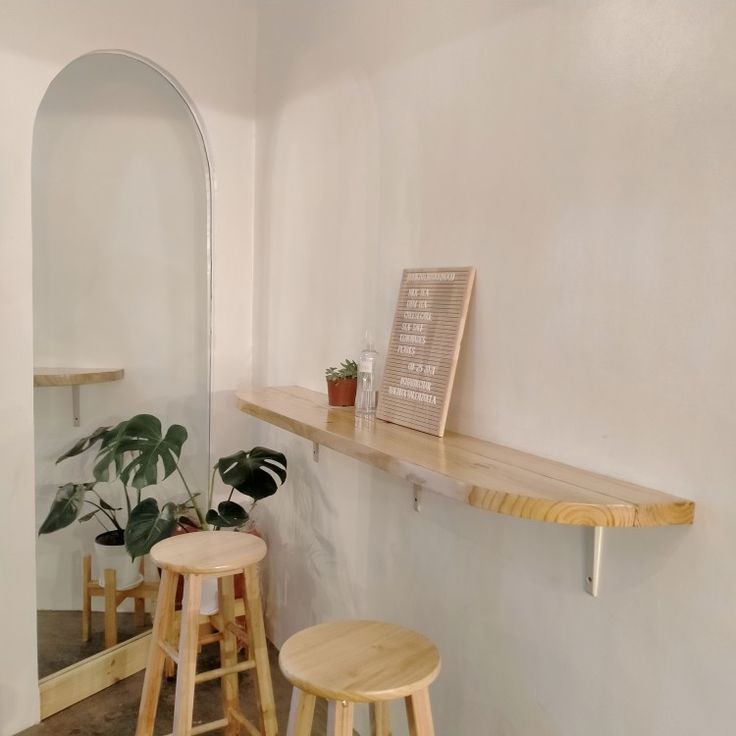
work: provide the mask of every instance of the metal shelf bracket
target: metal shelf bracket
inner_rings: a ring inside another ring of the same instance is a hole
[[[604,527],[595,527],[591,530],[592,534],[592,543],[590,546],[587,572],[585,584],[586,591],[593,597],[598,597],[601,573],[604,532]]]
[[[79,385],[71,385],[72,402],[73,422],[73,426],[78,427],[80,426],[80,394]]]
[[[315,442],[313,442],[313,448],[312,452],[313,456],[313,461],[315,462],[319,462],[319,452],[320,448],[319,443]]]
[[[413,507],[416,512],[421,512],[421,499],[422,485],[414,483],[416,484],[412,484],[413,490]]]

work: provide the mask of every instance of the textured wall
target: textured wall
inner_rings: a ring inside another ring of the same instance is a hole
[[[736,593],[732,561],[736,551],[734,325],[736,149],[736,6],[730,2],[480,2],[264,2],[259,5],[256,298],[257,377],[266,384],[297,383],[321,390],[323,368],[358,350],[363,327],[372,323],[386,346],[402,266],[475,265],[479,271],[449,423],[457,430],[694,498],[699,504],[694,528],[620,531],[609,533],[600,600],[583,593],[584,532],[485,514],[430,495],[417,516],[407,486],[328,451],[313,465],[308,443],[265,428],[263,439],[286,450],[292,463],[288,488],[269,502],[271,622],[277,642],[300,627],[334,615],[382,616],[416,627],[436,639],[446,660],[433,694],[440,734],[513,736],[686,736],[732,732]]]

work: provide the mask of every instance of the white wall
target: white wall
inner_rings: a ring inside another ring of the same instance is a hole
[[[258,440],[288,451],[290,484],[272,499],[270,618],[277,639],[328,615],[376,615],[413,625],[436,639],[444,655],[444,670],[433,691],[439,733],[525,736],[729,734],[734,663],[736,591],[730,563],[736,551],[733,493],[734,320],[732,222],[735,7],[727,0],[653,2],[411,1],[260,3],[258,167],[257,336],[251,341],[248,313],[251,279],[254,15],[248,2],[53,3],[4,0],[0,6],[0,300],[0,420],[0,457],[5,473],[5,513],[0,521],[0,576],[14,580],[15,603],[5,611],[0,639],[0,735],[12,734],[35,720],[35,681],[30,182],[32,129],[36,111],[48,83],[69,61],[96,48],[124,48],[149,57],[173,74],[192,97],[205,123],[215,164],[215,428],[225,451],[241,425],[229,409],[229,389],[249,374],[252,342],[258,348],[258,379],[320,388],[323,368],[357,347],[365,323],[389,326],[401,266],[475,264],[480,272],[453,406],[452,425],[460,430],[692,497],[699,503],[693,529],[619,531],[610,535],[601,600],[582,593],[582,532],[499,517],[428,496],[421,515],[411,512],[409,490],[387,476],[325,451],[316,467],[305,443],[252,422]]]
[[[158,71],[135,59],[118,54],[91,54],[72,63],[54,80],[39,109],[34,133],[32,198],[33,232],[34,356],[36,366],[124,367],[123,381],[87,386],[80,389],[81,427],[71,427],[69,388],[37,388],[33,394],[36,474],[36,529],[41,527],[59,484],[91,480],[91,456],[54,465],[56,458],[82,436],[143,411],[160,417],[164,433],[172,422],[184,424],[189,435],[182,454],[182,468],[195,489],[205,490],[209,477],[209,318],[208,171],[201,136],[182,97]],[[81,555],[92,552],[93,539],[103,530],[96,520],[37,538],[37,608],[75,611],[81,609]],[[108,502],[125,509],[121,487],[98,486]],[[179,478],[172,479],[170,494],[154,493],[161,504],[167,494],[178,503],[186,500]],[[102,598],[92,601],[104,608]],[[118,520],[125,524],[124,510]]]
[[[213,453],[232,448],[232,426],[239,427],[237,413],[232,410],[231,390],[250,373],[250,290],[252,255],[253,153],[254,137],[252,93],[255,51],[255,14],[252,2],[225,0],[214,5],[185,0],[150,3],[139,0],[116,4],[79,0],[55,3],[2,0],[0,7],[0,204],[0,343],[3,347],[0,375],[0,462],[4,469],[3,503],[6,511],[0,520],[0,578],[13,581],[14,604],[5,608],[0,644],[0,735],[14,734],[37,719],[35,604],[32,351],[31,239],[31,154],[34,116],[52,78],[74,59],[96,49],[124,49],[151,59],[174,77],[192,99],[203,122],[212,154],[215,180],[214,203],[214,258]]]
[[[416,515],[406,485],[328,451],[315,466],[307,442],[264,426],[259,441],[284,449],[290,460],[289,485],[269,502],[270,619],[277,644],[299,628],[332,616],[376,616],[413,626],[434,638],[443,653],[445,667],[433,690],[438,733],[462,736],[684,736],[733,733],[732,689],[735,678],[736,545],[735,344],[736,210],[736,4],[722,1],[608,2],[318,0],[260,3],[257,88],[256,373],[259,382],[322,388],[323,368],[358,350],[363,327],[372,323],[386,342],[402,266],[476,265],[479,274],[449,422],[457,430],[693,498],[699,504],[694,528],[610,532],[600,600],[583,593],[584,531],[495,516],[429,494]]]

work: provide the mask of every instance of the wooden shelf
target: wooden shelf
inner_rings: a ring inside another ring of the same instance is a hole
[[[71,387],[72,397],[72,412],[73,426],[80,426],[80,386],[85,385],[117,381],[123,379],[125,371],[121,368],[113,369],[100,369],[61,367],[34,367],[34,387]]]
[[[34,367],[34,387],[61,386],[72,386],[117,381],[124,377],[124,369],[97,369],[62,367]]]
[[[325,395],[298,387],[284,387],[242,391],[237,394],[238,407],[244,412],[310,440],[317,446],[322,445],[403,478],[412,483],[416,491],[423,488],[445,494],[478,508],[516,517],[553,523],[597,527],[649,527],[692,524],[695,502],[449,431],[442,439],[378,420],[372,429],[356,429],[353,411],[328,407]]]

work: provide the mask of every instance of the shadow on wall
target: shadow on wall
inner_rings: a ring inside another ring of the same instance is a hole
[[[395,305],[398,273],[420,250],[424,236],[420,218],[411,215],[421,207],[420,192],[408,185],[404,173],[392,177],[381,158],[384,139],[404,135],[409,139],[401,149],[403,173],[421,169],[411,115],[409,120],[381,117],[383,71],[415,65],[415,60],[487,27],[503,24],[540,6],[539,0],[504,2],[418,3],[379,0],[371,3],[339,3],[331,2],[262,4],[259,14],[259,47],[265,59],[257,84],[259,139],[257,158],[257,233],[255,249],[254,344],[258,346],[253,377],[259,383],[287,381],[318,388],[303,376],[279,375],[280,365],[272,355],[281,342],[301,351],[305,335],[282,304],[283,293],[292,294],[295,303],[308,299],[314,314],[330,314],[331,330],[311,333],[304,375],[317,375],[317,365],[308,365],[311,356],[342,354],[349,334],[357,345],[362,327],[391,324],[386,305]],[[334,302],[341,299],[339,273],[361,273],[362,288],[352,292],[341,309],[334,310]],[[424,80],[432,85],[432,67],[428,63]],[[328,218],[322,210],[324,202],[332,203]],[[381,208],[384,199],[393,203],[389,211]],[[282,283],[280,291],[271,287],[276,278]],[[304,191],[304,176],[310,181],[309,191]]]
[[[288,482],[273,499],[262,507],[262,515],[257,522],[266,532],[269,554],[270,574],[264,584],[264,596],[267,619],[273,620],[276,609],[287,615],[279,617],[279,627],[287,636],[297,630],[319,622],[324,618],[323,612],[328,609],[338,616],[356,616],[357,607],[345,560],[330,539],[336,537],[331,528],[340,524],[340,517],[330,500],[317,473],[312,471],[313,459],[304,442],[291,442],[283,449],[288,459]],[[280,630],[273,638],[280,645]]]

